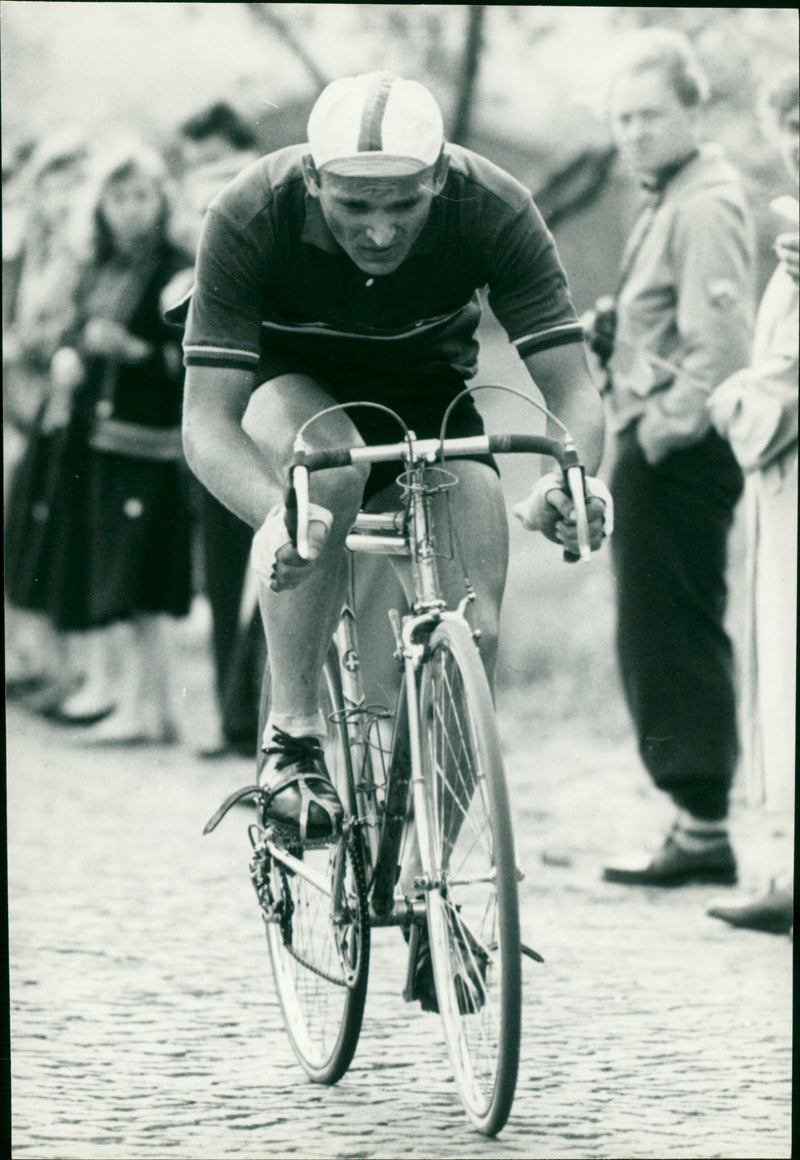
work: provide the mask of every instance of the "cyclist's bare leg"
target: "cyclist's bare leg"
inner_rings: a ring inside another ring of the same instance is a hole
[[[480,630],[480,653],[491,687],[493,683],[497,656],[500,613],[508,567],[509,541],[506,507],[499,476],[487,464],[468,460],[447,461],[446,468],[459,478],[459,485],[433,499],[437,527],[446,527],[448,501],[453,530],[452,559],[437,560],[440,580],[447,603],[455,607],[466,593],[464,577],[468,577],[476,595],[476,601],[469,606],[468,618],[472,628]],[[442,544],[440,550],[445,550],[448,545]]]
[[[334,519],[324,550],[299,587],[275,593],[264,583],[259,585],[259,601],[264,622],[272,676],[273,701],[272,714],[285,722],[313,720],[319,712],[318,689],[323,659],[344,599],[346,575],[344,540],[359,509],[367,470],[360,467],[315,473],[311,481],[311,500],[332,511]],[[283,375],[264,384],[254,392],[243,421],[244,428],[264,454],[282,480],[287,480],[295,435],[305,421],[335,401],[308,375]],[[347,413],[339,411],[312,424],[305,436],[307,446],[315,449],[363,443]]]

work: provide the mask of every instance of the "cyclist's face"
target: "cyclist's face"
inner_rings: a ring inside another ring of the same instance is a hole
[[[644,175],[654,173],[679,161],[689,153],[696,143],[697,116],[695,109],[685,106],[674,91],[664,71],[657,66],[640,73],[621,77],[616,83],[612,92],[610,113],[613,135],[626,160],[635,172]]]
[[[122,250],[130,249],[154,231],[162,211],[162,195],[154,180],[145,174],[134,172],[129,175],[109,182],[102,197],[101,209],[117,247]]]
[[[377,178],[347,177],[326,173],[307,172],[307,186],[311,195],[318,198],[327,224],[336,241],[359,269],[370,275],[386,275],[394,272],[402,264],[426,223],[433,199],[442,189],[447,166],[436,165],[418,174],[396,178]]]

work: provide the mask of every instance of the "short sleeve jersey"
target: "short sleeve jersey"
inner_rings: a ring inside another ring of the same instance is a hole
[[[466,149],[448,145],[451,163],[443,192],[433,200],[429,217],[401,267],[386,276],[368,277],[341,249],[328,228],[317,199],[307,194],[300,161],[309,148],[302,145],[276,151],[250,166],[212,201],[203,228],[184,342],[185,364],[258,370],[262,348],[288,349],[301,367],[304,354],[314,363],[354,362],[394,375],[418,368],[448,365],[465,379],[475,374],[478,346],[475,335],[481,313],[478,291],[488,286],[488,303],[522,357],[542,349],[583,340],[554,242],[527,189],[500,168]]]

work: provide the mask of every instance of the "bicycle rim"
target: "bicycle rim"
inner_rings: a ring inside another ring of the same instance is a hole
[[[424,790],[433,883],[426,896],[429,933],[437,997],[451,1064],[466,1114],[479,1131],[492,1136],[502,1129],[511,1110],[517,1077],[521,1023],[521,977],[517,877],[512,826],[491,695],[480,658],[467,628],[447,621],[438,627],[431,638],[429,661],[424,665],[421,695]]]
[[[277,859],[267,856],[261,864],[265,884],[260,896],[268,900],[264,914],[269,956],[283,1020],[293,1048],[308,1076],[317,1083],[334,1084],[344,1075],[354,1056],[362,1023],[368,979],[370,932],[366,884],[358,833],[351,831],[329,847],[291,850],[328,890],[285,868]],[[344,786],[350,764],[342,748],[346,743],[346,728],[336,714],[341,708],[337,674],[332,664],[326,661],[321,702],[330,723],[325,760],[344,802],[353,796]],[[265,718],[269,700],[268,689],[262,699],[262,712]],[[333,883],[341,878],[341,886],[334,897],[331,892]]]

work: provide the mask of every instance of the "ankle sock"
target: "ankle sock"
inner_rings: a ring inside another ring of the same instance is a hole
[[[314,736],[323,743],[327,736],[327,726],[323,713],[319,710],[316,714],[306,715],[280,714],[270,714],[267,721],[262,739],[262,748],[268,748],[272,742],[273,730],[277,728],[296,738],[308,736]]]
[[[701,852],[710,848],[725,845],[729,839],[726,819],[713,821],[697,818],[685,810],[679,810],[673,833],[674,840],[684,849],[690,852]]]

